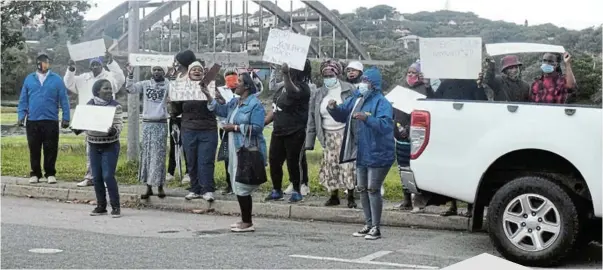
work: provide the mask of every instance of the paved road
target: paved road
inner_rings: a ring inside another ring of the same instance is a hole
[[[108,217],[91,217],[87,214],[93,206],[7,197],[2,197],[1,214],[1,268],[207,268],[254,268],[258,269],[279,268],[383,268],[410,269],[438,269],[486,252],[496,255],[486,235],[481,234],[396,228],[382,228],[384,238],[375,242],[351,237],[357,226],[338,224],[256,219],[256,232],[248,234],[231,234],[226,228],[238,218],[234,217],[203,215],[146,210],[122,209],[123,218],[116,219]],[[601,268],[601,248],[593,246],[580,257],[563,268]],[[29,252],[33,248],[60,249],[60,253],[44,254]]]

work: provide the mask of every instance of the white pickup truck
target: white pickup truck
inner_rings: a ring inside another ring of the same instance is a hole
[[[410,138],[411,144],[411,157],[410,168],[401,170],[404,185],[413,193],[436,197],[443,196],[474,204],[473,216],[469,226],[470,231],[486,229],[497,250],[507,259],[528,266],[550,266],[559,264],[567,256],[592,240],[601,240],[602,193],[602,109],[593,107],[576,105],[544,105],[520,103],[465,101],[419,100],[411,116]],[[483,223],[485,207],[487,207],[486,227]]]

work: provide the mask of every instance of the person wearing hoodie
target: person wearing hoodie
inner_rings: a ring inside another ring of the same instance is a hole
[[[107,79],[112,83],[113,99],[115,95],[125,83],[125,76],[123,71],[117,62],[113,60],[112,54],[106,52],[105,56],[93,58],[89,60],[89,71],[76,76],[76,66],[74,60],[69,60],[68,67],[63,79],[68,90],[78,95],[78,105],[84,105],[93,98],[91,89],[95,82],[101,79]],[[82,187],[94,185],[90,168],[90,160],[86,160],[87,171],[84,177],[84,180],[77,184],[77,186]],[[105,62],[108,71],[104,69],[103,65]],[[87,154],[89,150],[87,147]]]
[[[170,115],[169,124],[170,144],[170,148],[168,164],[168,174],[165,181],[171,181],[174,177],[176,170],[176,158],[181,158],[176,156],[176,147],[182,147],[182,139],[181,135],[182,131],[181,126],[182,118],[182,114],[175,114],[171,112],[173,103],[169,103],[168,108]],[[188,68],[196,59],[195,53],[189,50],[179,52],[175,57],[175,65],[168,77],[170,80],[179,81],[186,81],[188,78]],[[180,179],[182,184],[187,184],[191,183],[186,156],[186,151],[183,150],[185,175]],[[178,138],[178,145],[174,140],[173,136],[174,130],[175,126],[180,132],[180,138]]]
[[[26,134],[29,151],[31,169],[29,183],[38,183],[42,177],[42,169],[40,165],[41,159],[41,152],[44,151],[44,170],[46,179],[49,184],[56,184],[56,169],[55,165],[58,153],[59,131],[59,103],[63,112],[60,127],[65,128],[69,127],[70,116],[70,107],[66,88],[59,75],[50,70],[50,58],[45,54],[41,54],[36,58],[37,70],[25,77],[21,91],[17,110],[19,126],[26,126]]]
[[[501,75],[495,75],[495,62],[489,57],[486,58],[487,69],[484,76],[483,85],[491,90],[491,97],[488,97],[489,100],[498,101],[521,102],[529,102],[530,85],[522,79],[522,70],[523,66],[517,55],[507,55],[502,58],[501,63]]]
[[[89,215],[93,216],[107,215],[107,203],[106,194],[108,193],[112,209],[111,216],[116,218],[121,216],[118,184],[115,177],[115,172],[117,167],[120,149],[120,143],[119,139],[123,126],[122,114],[123,110],[121,105],[113,99],[113,82],[106,79],[100,79],[93,84],[92,88],[93,98],[86,104],[94,106],[108,106],[115,107],[115,111],[112,124],[107,132],[91,131],[85,131],[87,142],[90,148],[89,157],[94,183],[97,205],[94,210]],[[73,130],[76,135],[80,134],[82,130]]]
[[[396,140],[396,153],[398,166],[402,168],[410,167],[410,143],[408,138],[410,127],[410,114],[394,108],[394,119],[396,126],[394,130],[394,136]],[[407,71],[405,78],[401,83],[401,86],[426,96],[426,98],[433,98],[435,94],[428,79],[423,78],[421,71],[421,64],[419,59],[415,63],[411,64]],[[401,210],[413,210],[412,206],[411,193],[403,186],[404,201],[398,206]]]
[[[168,126],[167,120],[169,116],[167,110],[169,83],[166,79],[167,67],[155,66],[151,68],[152,74],[152,79],[139,82],[135,82],[133,78],[133,67],[127,65],[128,76],[126,84],[126,89],[129,94],[136,95],[143,94],[143,113],[142,134],[141,149],[138,175],[139,181],[147,186],[146,192],[141,195],[141,199],[147,199],[153,194],[152,187],[154,186],[158,188],[158,198],[165,198],[165,193],[163,187],[166,180],[166,170],[165,163],[167,142]]]
[[[206,97],[202,95],[202,100],[191,100],[176,102],[172,102],[173,106],[173,114],[182,114],[182,140],[186,155],[188,171],[190,171],[191,185],[190,193],[184,197],[188,200],[199,199],[201,198],[209,202],[213,202],[215,189],[214,174],[216,154],[218,142],[217,121],[215,113],[207,108],[208,102]],[[190,87],[207,87],[211,92],[215,92],[215,83],[211,83],[207,86],[199,86],[204,75],[205,69],[199,59],[188,66],[188,79],[185,83]]]
[[[347,79],[345,81],[352,84],[356,86],[361,82],[364,68],[362,63],[358,61],[353,61],[348,64],[348,65],[345,70],[346,75],[345,79]]]
[[[323,86],[311,96],[305,144],[307,150],[313,150],[317,138],[323,148],[323,157],[320,164],[319,179],[320,183],[332,194],[325,204],[325,206],[334,206],[340,204],[339,193],[339,189],[348,190],[347,196],[349,208],[356,208],[354,196],[354,191],[356,179],[354,163],[350,162],[342,164],[339,163],[340,151],[344,133],[345,123],[341,123],[334,120],[329,113],[327,109],[328,102],[333,99],[341,103],[353,94],[355,90],[355,86],[346,82],[339,80],[343,70],[341,64],[334,60],[329,59],[323,62],[320,67],[321,73],[323,77]]]
[[[357,187],[359,192],[365,220],[365,227],[352,235],[356,237],[363,237],[368,240],[373,240],[381,238],[380,225],[383,206],[382,196],[380,190],[395,158],[393,109],[391,104],[382,93],[382,74],[375,66],[364,71],[362,80],[358,85],[358,90],[339,106],[336,100],[329,100],[328,111],[336,122],[346,123],[342,147],[341,146],[340,163],[356,161]]]

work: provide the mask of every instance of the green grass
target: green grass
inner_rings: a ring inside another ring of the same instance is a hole
[[[59,142],[59,152],[57,162],[57,177],[62,180],[73,181],[82,181],[86,168],[84,135],[76,136],[72,134],[61,134]],[[0,145],[1,149],[2,163],[0,170],[0,175],[23,177],[29,177],[29,153],[25,136],[12,136],[10,137],[2,137]],[[120,157],[116,174],[118,181],[123,184],[137,184],[137,164],[126,161],[127,146],[126,141],[128,131],[125,123],[121,138],[121,148]],[[315,150],[306,152],[307,158],[311,191],[315,194],[326,194],[325,188],[319,184],[318,177],[320,162],[322,158],[322,149],[317,142]],[[396,166],[393,166],[386,178],[385,182],[386,198],[392,200],[397,200],[402,198],[400,178]],[[226,181],[224,162],[216,162],[215,173],[215,180],[218,187],[225,187]],[[1,114],[2,125],[16,123],[16,113],[6,113],[2,109]],[[284,186],[288,185],[288,173],[284,164]],[[269,146],[271,129],[267,128],[264,133]],[[262,191],[269,191],[272,185],[268,182],[262,186]],[[171,186],[179,186],[174,181]],[[271,168],[267,167],[268,173]]]

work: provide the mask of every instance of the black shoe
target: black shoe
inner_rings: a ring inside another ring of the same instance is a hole
[[[107,212],[106,207],[98,206],[89,214],[92,216],[96,216],[107,215],[108,211]]]
[[[163,186],[159,186],[158,189],[158,195],[156,195],[160,198],[165,198],[166,196],[165,192],[163,188]]]
[[[372,227],[368,233],[363,237],[367,240],[375,240],[381,238],[381,234],[379,228],[377,227]]]
[[[111,212],[111,217],[113,218],[117,218],[121,217],[121,213],[120,208],[113,208],[113,210]]]
[[[367,235],[369,233],[371,229],[369,226],[365,225],[360,231],[354,233],[353,236],[356,237],[363,237]]]
[[[340,205],[340,199],[337,197],[335,197],[331,196],[325,203],[324,205],[327,206],[333,206]]]
[[[357,204],[356,204],[354,199],[352,198],[353,199],[348,199],[348,203],[347,204],[348,208],[354,209],[352,208],[357,208]]]
[[[147,190],[146,193],[141,195],[141,199],[145,200],[149,198],[149,197],[153,195],[152,187],[151,186],[147,186]]]

